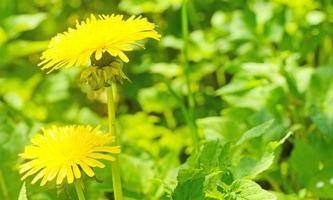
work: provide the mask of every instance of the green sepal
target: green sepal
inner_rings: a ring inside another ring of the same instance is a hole
[[[112,82],[118,82],[123,83],[124,78],[125,79],[129,81],[131,81],[129,79],[123,71],[122,68],[123,68],[123,64],[121,61],[117,60],[112,62],[109,66],[91,66],[82,71],[80,77],[80,83],[83,84],[87,84],[94,90],[98,90],[105,87],[109,87],[110,86]]]

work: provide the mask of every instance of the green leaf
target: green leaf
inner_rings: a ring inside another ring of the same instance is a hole
[[[244,179],[242,180],[237,180],[230,186],[231,190],[228,191],[225,195],[226,199],[243,200],[275,200],[277,199],[275,195],[263,189],[256,183],[250,180],[246,180]]]
[[[178,182],[177,186],[174,191],[173,196],[174,200],[193,199],[201,200],[204,199],[204,193],[216,190],[215,182],[220,181],[227,182],[229,185],[232,181],[232,175],[229,171],[228,168],[230,164],[230,145],[222,145],[220,141],[210,141],[205,143],[199,151],[195,151],[190,157],[180,170],[177,178]]]
[[[236,81],[229,84],[217,90],[217,95],[222,95],[231,94],[235,93],[242,92],[249,90],[262,85],[263,83],[263,81],[261,80],[252,80],[248,81]]]
[[[236,145],[240,145],[249,140],[253,138],[259,137],[260,136],[264,134],[268,130],[273,127],[274,123],[274,120],[269,120],[251,129],[244,133],[242,137],[239,140]]]
[[[177,186],[172,196],[173,198],[173,200],[186,200],[184,199],[193,200],[203,200],[204,198],[203,189],[203,185],[205,178],[206,177],[202,176],[194,179],[191,179]]]
[[[124,184],[124,189],[136,193],[147,193],[151,188],[153,183],[152,179],[153,177],[153,173],[152,167],[154,166],[152,160],[143,159],[133,156],[125,154],[122,154],[119,158],[119,159],[122,164],[122,179],[124,180],[125,186]]]
[[[231,154],[230,149],[230,145],[226,144],[227,145],[223,145],[221,141],[215,140],[217,141],[210,141],[205,144],[199,152],[195,152],[188,160],[187,164],[191,167],[199,169],[203,169],[207,171],[211,171],[213,169],[220,169],[218,170],[226,169],[230,164],[230,158]]]
[[[12,16],[6,19],[4,23],[6,32],[8,33],[10,38],[12,38],[16,37],[22,32],[34,29],[43,21],[47,18],[47,15],[44,13],[39,13],[35,14],[25,14]]]
[[[5,53],[11,58],[21,57],[29,55],[35,53],[37,53],[43,50],[47,47],[48,41],[31,41],[21,40],[17,40],[13,42],[12,42],[6,46],[6,48]],[[17,50],[20,49],[19,51]]]
[[[236,167],[234,171],[235,178],[243,178],[245,177],[254,178],[259,174],[268,169],[272,164],[275,156],[274,155],[272,152],[266,152],[259,160],[253,159],[249,157],[243,157],[240,161]]]
[[[333,139],[333,119],[331,119],[324,113],[317,107],[319,106],[312,106],[311,109],[311,118],[314,123],[322,133],[323,133],[332,139]]]
[[[282,139],[278,141],[274,141],[269,143],[272,149],[273,150],[274,150],[286,141],[293,133],[294,132],[289,131]]]
[[[251,157],[247,156],[243,157],[240,161],[236,166],[233,171],[236,178],[241,178],[245,177],[254,178],[259,174],[263,172],[268,169],[273,163],[275,156],[275,150],[289,138],[292,134],[291,130],[281,139],[277,141],[273,141],[268,143],[269,145],[267,146],[265,151],[262,156],[258,159],[254,159]]]
[[[20,191],[19,195],[18,200],[28,200],[26,192],[26,186],[25,182],[24,182],[20,190]]]
[[[319,170],[320,160],[318,153],[315,149],[310,143],[306,143],[301,141],[297,141],[295,145],[294,149],[291,155],[290,162],[291,168],[294,172],[295,176],[298,180],[298,184],[300,184],[300,186],[306,186]]]
[[[207,140],[216,140],[218,139],[229,142],[236,142],[239,138],[242,132],[243,132],[239,123],[233,119],[226,117],[221,117],[218,116],[214,117],[210,117],[202,118],[197,120],[198,127],[202,129]]]
[[[205,177],[206,179],[204,185],[204,189],[205,197],[216,199],[224,199],[224,194],[220,191],[225,191],[224,187],[231,184],[233,182],[231,173],[227,171],[225,172],[218,171],[210,174]]]

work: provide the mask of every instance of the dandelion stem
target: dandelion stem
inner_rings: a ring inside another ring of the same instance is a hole
[[[187,0],[183,0],[182,5],[181,15],[182,19],[182,27],[183,45],[183,49],[182,53],[183,57],[183,62],[185,74],[186,83],[188,92],[187,98],[188,104],[188,117],[189,115],[188,125],[190,129],[194,146],[197,146],[199,141],[196,122],[195,121],[195,103],[193,93],[191,87],[191,80],[190,75],[191,77],[191,72],[190,67],[188,61],[188,32],[188,19],[187,4]]]
[[[78,200],[85,200],[84,194],[82,188],[81,181],[75,181],[74,184],[75,188],[78,198]]]
[[[107,87],[108,112],[109,130],[112,135],[116,137],[116,144],[118,144],[117,139],[116,129],[115,122],[115,106],[113,94],[113,84],[110,85],[112,86]],[[117,158],[116,160],[112,162],[112,177],[114,194],[115,200],[123,200],[122,188],[121,183],[121,181],[120,170],[118,160]]]

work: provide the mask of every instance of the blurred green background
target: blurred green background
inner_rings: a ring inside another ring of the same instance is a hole
[[[17,167],[20,162],[18,155],[33,135],[39,132],[41,128],[54,124],[81,124],[100,125],[107,131],[107,120],[106,97],[104,91],[90,92],[78,83],[79,70],[75,68],[66,69],[47,75],[37,67],[41,53],[47,46],[49,39],[57,33],[75,25],[76,20],[82,21],[91,14],[107,14],[142,15],[155,23],[162,38],[160,42],[150,41],[145,44],[146,50],[129,53],[130,63],[126,65],[124,70],[133,83],[127,82],[117,87],[117,124],[123,152],[119,159],[122,170],[123,187],[126,199],[151,200],[165,199],[184,200],[223,199],[230,200],[249,199],[253,200],[276,199],[288,200],[299,199],[333,199],[333,0],[188,0],[189,30],[189,63],[191,70],[191,86],[194,93],[196,120],[201,140],[201,150],[192,154],[193,147],[190,133],[182,110],[186,104],[187,89],[181,52],[183,46],[181,16],[182,0],[0,0],[0,199],[7,200],[17,199],[22,185]],[[87,180],[87,199],[112,199],[111,169],[109,165],[106,169],[98,170],[96,180]],[[28,200],[75,199],[72,187],[61,187],[30,185],[29,180],[26,184]],[[282,139],[290,130],[294,135]],[[267,151],[268,146],[274,147]]]

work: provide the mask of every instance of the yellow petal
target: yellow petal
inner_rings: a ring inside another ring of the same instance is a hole
[[[40,184],[40,186],[44,186],[48,180],[48,178],[53,174],[51,174],[54,169],[50,168],[46,168],[48,169],[45,169],[45,173],[42,180]]]
[[[74,177],[72,169],[70,165],[67,167],[67,181],[69,184],[73,183],[74,179]]]
[[[96,60],[100,60],[102,57],[102,51],[103,50],[99,49],[95,52],[95,58]]]
[[[104,164],[95,159],[90,158],[86,158],[82,160],[88,165],[92,167],[97,167],[104,168],[105,166]]]
[[[27,178],[27,177],[32,175],[38,172],[41,168],[42,167],[36,167],[31,169],[20,179],[23,180]]]
[[[85,163],[80,161],[79,163],[78,161],[78,163],[83,170],[89,177],[93,177],[95,174],[93,170]]]
[[[115,159],[115,157],[108,155],[100,153],[91,153],[90,152],[89,157],[97,159],[103,159],[111,161],[114,161]]]
[[[58,174],[56,182],[57,185],[60,185],[65,177],[67,172],[67,166],[62,166]]]
[[[73,166],[73,170],[75,178],[79,179],[81,177],[81,173],[77,165],[75,164],[73,164],[72,168]]]
[[[120,153],[121,149],[120,150],[120,146],[115,146],[111,147],[107,146],[98,146],[100,147],[96,147],[92,150],[95,152],[105,152],[116,153]]]
[[[120,59],[124,61],[126,63],[130,62],[129,61],[128,57],[121,51],[120,50],[119,55]]]
[[[34,184],[39,180],[45,175],[45,171],[47,170],[44,169],[40,171],[34,178],[31,183],[32,184]]]

